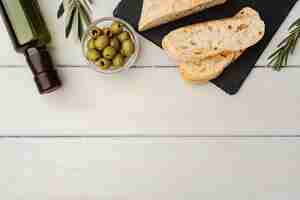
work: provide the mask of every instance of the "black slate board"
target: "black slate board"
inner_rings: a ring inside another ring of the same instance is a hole
[[[220,77],[212,81],[216,86],[222,89],[227,93],[233,95],[237,93],[245,80],[254,67],[254,66],[266,47],[297,1],[298,0],[277,0],[273,1],[267,0],[229,0],[226,4],[212,8],[207,10],[171,23],[141,33],[143,36],[161,47],[161,42],[164,36],[174,29],[184,26],[199,22],[233,16],[244,7],[249,6],[257,10],[266,24],[266,33],[264,38],[260,43],[246,51],[242,57],[225,70],[225,71]],[[122,0],[114,11],[114,16],[118,17],[123,19],[132,25],[137,29],[142,8],[143,0]]]

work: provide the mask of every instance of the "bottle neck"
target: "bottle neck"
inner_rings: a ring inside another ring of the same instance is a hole
[[[24,54],[25,54],[26,59],[32,71],[35,75],[37,74],[42,73],[45,71],[49,71],[53,70],[53,64],[52,59],[48,51],[46,46],[41,46],[39,47],[30,47],[26,49]]]
[[[61,82],[55,69],[54,66],[52,59],[46,47],[47,46],[42,46],[38,47],[33,47],[26,49],[25,54],[26,59],[34,76],[35,81],[41,94],[52,92],[61,86]]]

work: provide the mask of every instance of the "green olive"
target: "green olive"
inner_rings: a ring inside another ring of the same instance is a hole
[[[116,37],[112,39],[111,38],[110,45],[112,47],[117,51],[119,51],[121,46],[120,42]]]
[[[135,49],[134,43],[130,40],[127,40],[122,43],[122,48],[123,52],[127,57],[132,55],[134,53]]]
[[[104,58],[111,60],[114,58],[117,52],[113,47],[109,46],[110,47],[107,47],[104,49],[102,54]]]
[[[102,29],[101,29],[97,27],[96,27],[92,29],[91,30],[89,33],[90,36],[95,39],[103,34],[103,33]]]
[[[86,55],[88,60],[92,61],[93,62],[98,60],[101,56],[100,52],[98,52],[98,51],[94,49],[90,49],[89,51],[88,49],[87,55]]]
[[[122,32],[122,33],[118,35],[118,39],[122,42],[126,41],[124,40],[129,40],[130,38],[130,34],[127,32],[126,31]]]
[[[95,41],[92,37],[88,42],[87,45],[88,49],[95,49],[96,48],[95,45]]]
[[[99,66],[100,69],[105,70],[109,69],[111,65],[111,61],[104,58],[102,58],[98,60],[95,64],[98,66]]]
[[[113,33],[111,29],[107,27],[103,29],[104,36],[105,35],[109,37],[109,38],[113,37]]]
[[[120,22],[114,21],[111,26],[111,29],[112,33],[116,35],[121,33],[123,30],[123,26]]]
[[[118,68],[123,66],[125,62],[125,61],[124,57],[120,54],[117,54],[113,60],[113,64],[114,68]]]
[[[96,48],[101,51],[102,50],[108,46],[109,44],[109,40],[108,36],[104,35],[100,36],[96,39],[94,43]]]
[[[121,49],[120,52],[121,55],[125,57],[127,57],[126,53],[125,55],[125,50],[123,49]]]

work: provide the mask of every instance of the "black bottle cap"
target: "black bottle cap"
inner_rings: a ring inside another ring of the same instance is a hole
[[[38,47],[28,48],[25,53],[26,58],[29,65],[34,76],[34,79],[41,95],[42,94],[50,93],[61,87],[61,85],[62,85],[57,72],[54,67],[52,59],[46,47],[42,46],[43,47]]]

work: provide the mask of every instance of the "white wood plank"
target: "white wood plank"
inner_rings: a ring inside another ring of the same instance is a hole
[[[35,200],[85,199],[93,200],[104,199],[121,200],[125,199],[140,200],[166,199],[181,200],[217,199],[248,200],[258,199],[271,200],[280,200],[285,199],[296,200],[300,198],[299,186],[300,182],[299,172],[300,162],[300,139],[291,138],[289,139],[261,139],[233,140],[199,139],[46,139],[0,139],[0,155],[1,159],[0,182],[0,191],[2,199],[12,200],[27,199]]]
[[[268,70],[257,69],[250,77],[240,94],[234,97],[229,97],[211,85],[202,87],[194,86],[188,86],[182,82],[176,69],[134,69],[127,74],[123,74],[112,77],[104,77],[85,68],[70,68],[61,70],[64,81],[64,88],[60,91],[49,96],[40,97],[37,93],[29,72],[27,68],[13,68],[3,67],[0,72],[0,87],[2,91],[0,109],[1,113],[0,118],[1,135],[55,135],[59,134],[70,135],[166,135],[176,135],[184,133],[186,135],[214,135],[249,134],[264,135],[276,130],[275,134],[292,134],[295,129],[299,130],[300,108],[298,108],[299,94],[295,88],[299,83],[299,70],[291,69],[282,73],[274,73]],[[53,35],[52,53],[57,64],[80,65],[85,65],[80,52],[80,45],[72,40],[65,40],[62,33],[64,23],[56,21],[55,14],[57,6],[45,0],[41,0],[41,6]],[[138,65],[174,65],[162,51],[149,42],[142,40],[142,51]],[[24,58],[13,51],[3,25],[0,21],[0,65],[25,65]],[[96,4],[95,17],[110,15],[117,1],[106,1],[104,7],[100,1]],[[273,43],[277,43],[284,34],[283,32],[286,28],[297,16],[300,4],[298,3]],[[297,64],[300,57],[296,54],[290,64]],[[265,60],[266,53],[261,60]]]
[[[1,95],[0,112],[0,131],[2,135],[124,135],[218,135],[240,134],[244,135],[285,134],[296,134],[300,129],[300,94],[297,89],[299,83],[300,69],[291,69],[278,73],[264,69],[256,69],[251,75],[239,94],[232,97],[227,95],[212,85],[204,86],[191,86],[184,83],[181,79],[176,69],[133,69],[125,74],[120,74],[112,77],[108,76],[101,76],[90,69],[70,68],[60,70],[64,84],[64,88],[48,96],[39,96],[36,90],[29,71],[23,68],[8,68],[0,71],[0,85]]]

